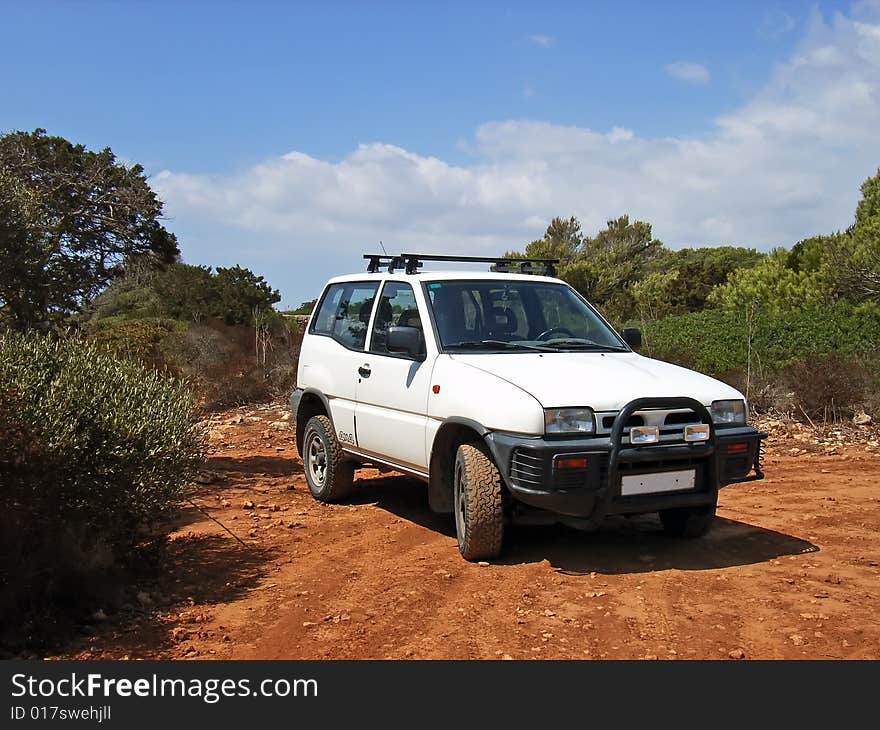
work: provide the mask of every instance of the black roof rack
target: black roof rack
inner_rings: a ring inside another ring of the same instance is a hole
[[[498,257],[456,256],[403,253],[396,256],[392,256],[376,254],[364,254],[364,258],[369,261],[367,271],[374,274],[383,266],[387,265],[389,273],[394,273],[395,269],[403,268],[406,274],[416,274],[425,261],[457,262],[472,263],[486,263],[491,264],[490,271],[504,273],[518,273],[555,276],[555,265],[559,263],[559,259]]]
[[[367,268],[367,273],[377,273],[382,266],[388,266],[388,273],[393,273],[395,269],[401,267],[400,256],[391,256],[383,254],[364,254],[363,258],[369,261]]]
[[[502,273],[517,273],[550,276],[556,276],[555,265],[560,261],[557,259],[506,259],[495,263],[490,266],[490,271]]]

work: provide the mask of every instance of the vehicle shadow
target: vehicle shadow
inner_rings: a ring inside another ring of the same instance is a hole
[[[692,540],[670,538],[663,533],[657,515],[645,515],[630,518],[610,517],[598,528],[586,531],[559,525],[534,526],[514,525],[508,528],[505,550],[500,558],[492,562],[501,565],[517,565],[547,561],[561,572],[573,574],[601,573],[606,574],[642,573],[671,569],[688,570],[705,570],[761,563],[783,556],[819,552],[819,547],[807,540],[756,525],[719,517],[707,536]],[[456,535],[451,516],[433,514],[428,507],[425,484],[407,477],[390,476],[376,479],[361,480],[352,498],[355,503],[371,503],[397,516],[447,536]]]
[[[718,517],[709,533],[700,539],[679,539],[666,536],[656,515],[644,515],[631,518],[610,517],[597,529],[585,532],[560,525],[541,527],[513,526],[505,552],[498,562],[511,565],[547,561],[562,572],[572,574],[599,573],[608,575],[653,572],[671,569],[686,570],[707,570],[762,563],[783,556],[819,552],[819,547],[809,541],[773,530],[734,520]]]
[[[448,537],[455,537],[454,524],[450,515],[437,514],[431,511],[428,505],[427,487],[425,483],[410,477],[396,475],[356,480],[356,487],[349,501],[350,504],[372,504],[397,516]]]

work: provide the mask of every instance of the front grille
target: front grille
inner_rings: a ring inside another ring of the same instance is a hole
[[[629,418],[625,428],[637,427],[645,425],[644,417],[638,414],[634,414]],[[615,415],[606,416],[602,417],[602,428],[610,431],[613,427],[614,421],[616,417]]]
[[[525,488],[538,488],[544,483],[544,460],[542,456],[532,454],[524,449],[517,449],[513,452],[511,464],[511,479],[515,485]]]
[[[700,418],[692,411],[683,411],[679,412],[671,412],[666,415],[664,421],[664,425],[686,425],[690,424],[701,423]]]
[[[559,451],[544,449],[518,448],[512,452],[510,466],[510,479],[512,486],[527,489],[567,489],[587,487],[595,488],[604,484],[607,480],[608,454],[603,452],[590,452],[570,450]],[[557,459],[572,456],[586,457],[587,461],[587,468],[571,469],[559,469],[555,466]]]
[[[686,409],[650,409],[638,412],[632,415],[623,429],[620,442],[625,446],[629,445],[629,430],[635,426],[655,426],[660,429],[660,444],[673,444],[684,443],[684,429],[685,425],[698,424],[702,422],[699,416],[691,410]],[[599,426],[597,430],[598,435],[610,435],[617,413],[601,413],[596,415]]]

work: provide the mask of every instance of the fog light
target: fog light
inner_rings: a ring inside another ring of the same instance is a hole
[[[635,445],[637,444],[641,445],[646,444],[658,443],[660,439],[658,427],[639,426],[630,428],[630,442]]]
[[[708,424],[700,424],[696,425],[687,425],[684,430],[684,440],[687,442],[696,442],[709,440],[710,434],[710,429]]]

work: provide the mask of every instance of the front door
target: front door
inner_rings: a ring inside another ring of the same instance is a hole
[[[358,449],[368,455],[374,455],[421,472],[427,472],[425,437],[427,418],[427,404],[434,357],[428,357],[421,361],[388,352],[384,342],[388,326],[414,326],[422,329],[422,323],[428,321],[427,313],[421,314],[411,285],[405,282],[387,281],[384,286],[375,313],[368,352],[364,353],[363,368],[357,390],[356,427]]]

